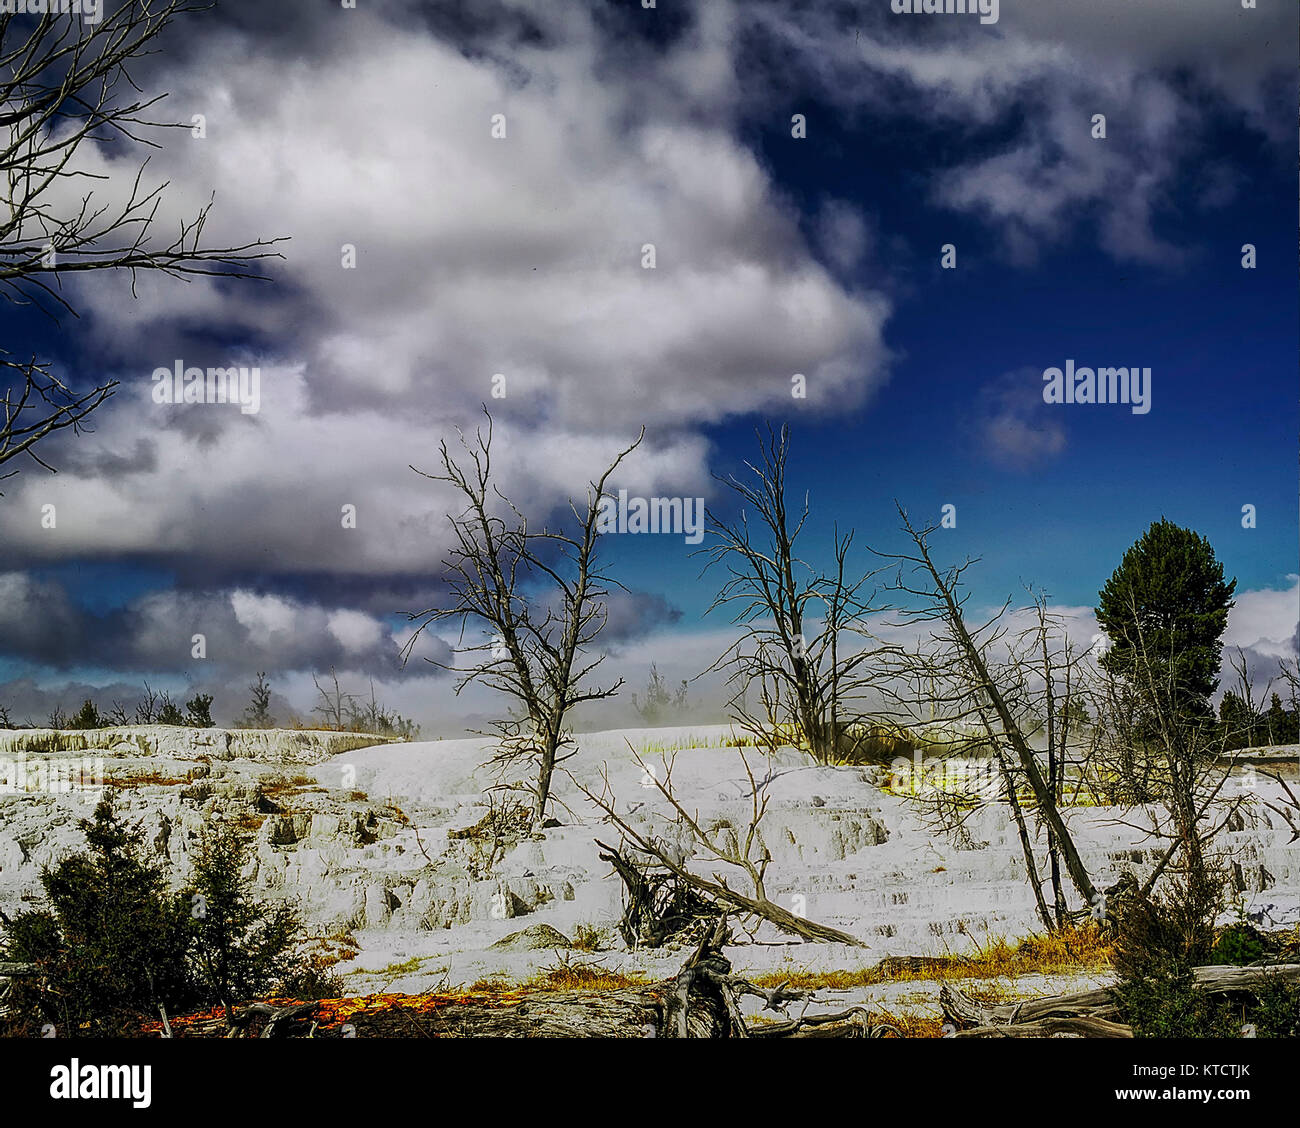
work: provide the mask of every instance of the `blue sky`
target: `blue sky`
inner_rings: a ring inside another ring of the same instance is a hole
[[[1087,608],[1128,545],[1162,515],[1207,535],[1241,594],[1228,640],[1275,661],[1297,628],[1297,511],[1295,6],[1263,0],[1252,12],[1205,0],[1004,5],[996,26],[954,17],[893,17],[886,4],[689,2],[590,5],[400,3],[375,11],[274,12],[226,0],[200,21],[204,35],[175,35],[141,73],[181,121],[204,112],[209,137],[169,134],[150,167],[172,181],[165,221],[217,193],[210,228],[215,241],[290,236],[269,284],[194,283],[85,277],[70,285],[82,318],[51,327],[27,310],[0,309],[7,347],[51,357],[77,386],[111,376],[123,382],[91,434],[50,440],[57,476],[29,463],[0,499],[0,702],[34,719],[81,696],[126,698],[141,681],[215,693],[218,719],[239,713],[252,671],[270,670],[280,712],[311,708],[311,674],[335,665],[359,686],[372,676],[402,712],[448,733],[491,706],[454,700],[446,679],[396,662],[405,611],[437,602],[448,500],[406,467],[430,468],[438,440],[473,422],[497,371],[510,381],[497,412],[503,486],[532,514],[550,513],[644,424],[649,436],[618,483],[644,495],[697,496],[730,513],[711,476],[736,472],[756,453],[755,426],[792,425],[791,486],[811,496],[810,554],[824,553],[832,525],[856,529],[856,545],[899,549],[895,497],[922,521],[956,505],[958,527],[935,534],[944,559],[982,558],[971,575],[976,603],[995,605],[1031,581],[1067,608]],[[609,667],[640,686],[652,660],[676,678],[695,675],[726,623],[703,615],[715,589],[679,537],[608,537],[610,568],[631,591],[615,597]],[[259,364],[265,402],[255,417],[215,404],[166,409],[148,402],[149,373],[181,356],[194,365]],[[1042,403],[1042,371],[1066,362],[1151,367],[1153,409]],[[87,154],[119,179],[134,156]],[[38,528],[44,503],[59,506],[58,534]],[[196,665],[187,640],[206,634],[211,658]],[[358,505],[359,530],[339,529],[342,503]],[[808,375],[808,400],[790,399],[792,373]],[[358,247],[359,270],[340,269],[342,244]],[[506,139],[488,136],[494,112],[510,121]],[[658,248],[654,273],[639,267],[645,242]],[[1258,269],[1242,270],[1242,244],[1257,246]],[[956,245],[957,269],[940,268],[943,245]]]

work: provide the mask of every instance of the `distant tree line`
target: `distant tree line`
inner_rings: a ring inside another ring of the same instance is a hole
[[[1230,690],[1225,693],[1219,708],[1219,720],[1227,750],[1300,743],[1300,709],[1284,707],[1281,697],[1276,691],[1271,694],[1269,708],[1260,710],[1247,703],[1246,695]]]
[[[167,691],[159,693],[151,689],[146,681],[144,685],[144,696],[135,706],[133,714],[128,715],[126,707],[115,699],[110,710],[103,713],[91,698],[85,699],[77,712],[69,717],[61,707],[56,706],[49,715],[49,728],[63,730],[88,730],[131,725],[154,724],[201,728],[214,727],[210,709],[214,698],[211,694],[197,694],[184,704],[184,712]]]
[[[200,728],[214,727],[211,711],[214,695],[199,693],[184,703],[183,710],[167,691],[159,693],[144,682],[144,694],[130,713],[122,702],[115,700],[106,712],[88,697],[71,716],[59,705],[48,714],[48,727],[57,730],[89,730],[136,725],[165,725]],[[287,726],[295,729],[314,728],[388,736],[406,740],[418,738],[420,726],[378,701],[372,679],[367,699],[344,690],[333,667],[325,679],[312,676],[318,692],[318,701],[311,712],[321,720],[312,726],[292,715]],[[272,729],[278,725],[270,710],[271,688],[265,672],[259,671],[249,688],[250,702],[235,727],[250,729]],[[6,707],[0,703],[0,728],[29,728],[38,726],[14,724]]]

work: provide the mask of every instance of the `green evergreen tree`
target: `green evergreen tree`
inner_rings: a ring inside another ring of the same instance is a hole
[[[250,705],[245,711],[243,725],[248,728],[261,729],[274,728],[275,720],[269,711],[271,691],[265,672],[258,672],[256,676],[257,680],[249,688],[252,700]]]
[[[183,726],[187,723],[184,715],[168,693],[163,693],[155,723],[165,725]]]
[[[68,722],[68,728],[81,730],[96,729],[105,726],[106,722],[99,712],[93,701],[88,698],[83,703],[79,711]]]
[[[186,703],[186,724],[191,727],[213,727],[214,723],[211,716],[210,709],[213,699],[212,695],[199,694]]]
[[[1243,698],[1234,691],[1227,691],[1220,704],[1219,713],[1220,725],[1227,750],[1234,750],[1251,746],[1254,738],[1253,732],[1255,719]]]
[[[1270,706],[1263,720],[1263,727],[1268,741],[1272,744],[1288,744],[1295,743],[1297,738],[1296,727],[1296,715],[1284,709],[1280,696],[1274,692],[1271,697]]]
[[[191,911],[196,940],[196,961],[204,995],[226,1006],[260,995],[292,974],[299,964],[289,954],[301,934],[296,912],[285,903],[270,906],[251,900],[242,876],[248,848],[231,826],[216,826],[206,830],[195,863],[190,895]]]
[[[1208,540],[1163,518],[1153,524],[1127,552],[1101,592],[1095,616],[1112,643],[1100,661],[1107,671],[1138,684],[1145,694],[1159,696],[1175,715],[1189,719],[1205,719],[1213,716],[1208,700],[1217,688],[1221,659],[1220,639],[1226,627],[1236,581],[1224,582],[1224,571]]]

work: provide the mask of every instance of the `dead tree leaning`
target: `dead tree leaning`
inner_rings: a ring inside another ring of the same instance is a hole
[[[898,508],[903,528],[916,547],[913,553],[879,553],[883,558],[898,561],[899,573],[892,590],[921,601],[919,606],[901,609],[903,620],[913,623],[936,622],[941,624],[944,650],[942,674],[962,682],[968,699],[962,716],[988,717],[987,724],[997,742],[1005,742],[1030,789],[1037,810],[1058,845],[1068,876],[1087,906],[1098,903],[1098,893],[1060,811],[1054,789],[1050,786],[1011,699],[991,672],[987,649],[990,641],[981,635],[1002,615],[973,630],[967,625],[963,609],[964,598],[960,591],[961,575],[968,564],[941,571],[933,560],[928,543],[932,528],[915,528],[900,504]],[[914,580],[904,575],[905,569],[920,579]]]
[[[632,755],[654,787],[668,803],[677,820],[688,829],[696,845],[715,862],[742,873],[754,892],[745,894],[729,886],[726,877],[715,873],[712,880],[689,871],[683,858],[675,855],[649,831],[638,830],[619,812],[605,773],[603,793],[592,792],[569,773],[573,786],[603,812],[606,817],[638,851],[651,857],[682,885],[701,894],[715,906],[716,911],[763,919],[785,932],[810,941],[839,943],[866,948],[865,942],[838,929],[806,919],[769,900],[764,880],[771,857],[760,837],[759,826],[768,802],[742,751],[741,756],[750,785],[751,817],[742,837],[732,846],[709,834],[675,796],[672,784],[672,759],[665,759],[663,775],[651,769],[633,749]],[[630,895],[638,894],[634,886]]]

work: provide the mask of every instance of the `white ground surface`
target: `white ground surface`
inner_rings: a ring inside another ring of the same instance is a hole
[[[563,824],[520,843],[487,875],[477,868],[468,846],[447,833],[475,824],[487,810],[483,792],[493,781],[482,740],[460,740],[384,745],[331,753],[331,737],[131,728],[117,731],[77,756],[103,756],[106,775],[117,779],[148,772],[155,781],[119,790],[123,807],[182,881],[202,825],[219,812],[262,821],[251,872],[266,895],[294,898],[317,935],[354,936],[361,952],[342,966],[352,991],[417,991],[494,976],[519,978],[558,962],[555,950],[509,951],[491,946],[523,928],[544,922],[570,938],[578,924],[606,930],[608,950],[571,956],[616,970],[668,974],[681,964],[681,954],[628,952],[616,934],[623,890],[594,841],[617,842],[617,833],[565,775],[556,775],[554,812]],[[766,884],[771,898],[863,939],[868,948],[798,942],[766,929],[729,952],[737,971],[858,968],[890,955],[963,953],[992,937],[1019,938],[1038,929],[1018,839],[1004,808],[986,807],[968,823],[976,848],[961,848],[922,825],[912,804],[881,789],[883,769],[817,767],[791,751],[768,760],[751,750],[746,753],[770,800],[761,833],[772,858]],[[725,728],[701,727],[585,734],[567,767],[581,784],[599,792],[605,770],[621,813],[680,842],[691,866],[706,874],[729,872],[697,850],[667,821],[671,811],[629,752],[629,742],[664,776],[661,748],[679,747],[671,775],[676,795],[711,833],[743,833],[749,816],[748,783],[736,748],[719,747]],[[65,793],[0,791],[0,906],[10,915],[39,897],[39,867],[82,845],[74,820],[88,815],[101,792],[96,788]],[[1262,775],[1253,781],[1244,828],[1223,833],[1219,844],[1238,865],[1249,905],[1280,925],[1300,920],[1300,848],[1281,818],[1260,803],[1281,789]],[[1128,867],[1141,878],[1159,854],[1161,844],[1143,834],[1147,813],[1109,808],[1074,808],[1068,819],[1096,883],[1111,884]],[[934,985],[902,983],[852,993],[897,1008],[935,1009]],[[50,755],[23,751],[32,734],[0,733],[0,786],[7,759],[39,760]],[[1046,980],[1021,987],[1049,993],[1068,984]],[[276,777],[296,781],[292,791],[266,786]],[[1275,757],[1294,772],[1294,752]]]

